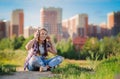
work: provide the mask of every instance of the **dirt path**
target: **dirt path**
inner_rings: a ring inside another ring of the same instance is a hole
[[[12,75],[4,75],[0,76],[0,79],[42,79],[44,77],[53,77],[54,75],[50,72],[38,72],[24,71],[18,71],[20,72],[16,72]]]
[[[40,72],[36,71],[36,72],[29,71],[25,71],[21,70],[21,68],[19,68],[18,67],[17,72],[13,73],[13,75],[0,75],[0,79],[42,79],[44,77],[52,77],[56,74],[52,74],[50,71],[46,72]],[[22,69],[23,69],[24,68],[22,68]]]

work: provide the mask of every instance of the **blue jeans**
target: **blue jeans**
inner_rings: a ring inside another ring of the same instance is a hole
[[[56,56],[52,58],[48,59],[44,58],[46,57],[38,56],[32,56],[30,60],[29,59],[29,63],[27,67],[29,71],[35,71],[39,70],[40,66],[46,66],[47,65],[51,67],[54,67],[58,65],[63,61],[63,57],[61,56]]]

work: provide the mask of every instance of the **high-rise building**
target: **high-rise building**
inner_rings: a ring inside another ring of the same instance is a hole
[[[101,37],[108,36],[108,31],[107,24],[104,22],[99,25],[100,27],[100,31]]]
[[[62,31],[62,9],[60,8],[48,7],[50,8],[42,8],[40,11],[40,26],[43,27],[44,27],[48,30],[49,34],[53,34],[56,35],[57,39],[60,40],[61,39]]]
[[[10,38],[10,21],[5,20],[6,32],[6,37]]]
[[[17,9],[13,11],[12,14],[11,18],[10,31],[10,37],[14,36],[14,35],[18,37],[19,36],[23,35],[24,23],[24,16],[23,9]]]
[[[90,24],[89,27],[89,34],[88,32],[90,38],[91,37],[97,37],[97,32],[98,34],[97,30],[99,30],[97,28],[98,26],[94,24]]]
[[[114,26],[114,13],[112,12],[113,13],[109,13],[107,19],[107,27],[108,29],[112,29]]]
[[[10,30],[9,32],[10,28],[9,30],[10,26],[10,21],[4,20],[0,20],[0,39],[7,37],[8,39],[10,36]]]
[[[117,35],[120,31],[120,12],[111,12],[113,13],[109,13],[108,16],[108,27],[111,31],[110,30],[110,35]]]
[[[65,29],[69,31],[68,32],[71,38],[73,38],[77,36],[88,36],[88,15],[86,14],[78,14],[66,20],[63,20],[62,23],[63,31],[65,31]]]
[[[7,37],[6,36],[6,26],[4,21],[2,19],[0,22],[0,39]]]
[[[24,37],[27,38],[34,34],[35,31],[37,31],[37,28],[34,28],[31,26],[24,29]]]
[[[63,20],[62,23],[62,29],[63,35],[61,36],[65,39],[68,39],[70,37],[69,28],[70,25],[69,20]]]

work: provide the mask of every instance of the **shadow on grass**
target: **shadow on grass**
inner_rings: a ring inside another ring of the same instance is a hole
[[[12,75],[14,71],[15,73],[16,71],[16,67],[18,67],[18,65],[5,64],[0,64],[0,75],[7,75],[5,74],[10,75]]]

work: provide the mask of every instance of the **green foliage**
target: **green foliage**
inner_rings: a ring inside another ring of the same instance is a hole
[[[51,37],[51,41],[55,43],[56,45],[57,41],[57,37],[54,35],[49,36]]]
[[[21,37],[15,37],[11,39],[7,38],[5,38],[0,41],[0,50],[9,49],[19,49],[22,45],[25,40],[23,36],[19,36]]]
[[[25,59],[25,58],[27,54],[25,51],[20,50],[16,50],[4,49],[6,50],[1,50],[0,53],[0,75],[7,74],[11,74],[11,73],[16,71],[16,67],[21,66],[23,66]]]
[[[8,49],[10,50],[7,49],[5,50],[0,51],[0,63],[7,64],[11,64],[23,66],[23,64],[27,55],[26,51],[18,50],[12,50]]]
[[[98,61],[99,55],[96,54],[94,57],[94,53],[90,51],[89,50],[90,56],[86,58],[89,63],[89,68],[94,70],[96,67],[96,65],[97,67],[100,62]]]
[[[83,49],[79,51],[75,51],[75,49],[71,39],[66,40],[62,40],[58,42],[56,39],[55,35],[50,36],[52,37],[52,40],[55,44],[56,42],[56,47],[58,51],[58,54],[64,56],[65,58],[74,59],[84,59],[89,58],[93,60],[97,59],[96,58],[96,56],[98,56],[98,60],[102,60],[102,59],[111,57],[112,56],[116,56],[120,55],[120,34],[119,34],[115,37],[104,37],[103,39],[99,40],[96,38],[90,38],[88,39],[83,47]],[[25,50],[25,46],[32,38],[33,40],[33,36],[28,37],[30,38],[25,39],[23,36],[17,37],[14,36],[12,39],[6,38],[0,40],[0,50],[10,49],[17,50],[15,49],[20,49]],[[92,57],[91,58],[91,53],[94,53],[92,55],[94,56]]]
[[[20,48],[23,50],[25,50],[25,46],[29,41],[33,39],[33,35],[28,38],[26,39],[25,40]]]
[[[89,57],[90,59],[95,60],[96,59],[96,55],[98,55],[99,45],[99,40],[96,38],[89,38],[83,47],[82,52],[81,50],[80,54],[83,60],[84,59],[85,59]],[[93,53],[92,55],[90,54]],[[92,56],[94,57],[91,57]]]
[[[96,66],[96,69],[98,73],[102,71],[100,70],[103,69],[103,72],[112,73],[116,72],[114,73],[120,73],[120,57],[111,57],[111,58],[103,60],[98,66],[97,68]]]
[[[116,37],[104,37],[103,39],[99,40],[96,38],[91,38],[87,39],[87,40],[84,46],[83,45],[83,49],[79,51],[75,51],[74,47],[71,40],[70,39],[66,40],[63,40],[57,43],[56,48],[57,46],[58,53],[66,58],[75,59],[84,59],[89,58],[93,60],[95,60],[97,58],[98,60],[102,60],[102,59],[111,57],[112,56],[116,56],[120,55],[120,37],[119,35]],[[91,56],[91,52],[93,56],[92,58]]]
[[[46,79],[114,79],[117,74],[120,74],[120,57],[113,57],[109,59],[106,59],[102,61],[98,64],[94,70],[93,69],[80,67],[80,66],[74,63],[72,64],[68,64],[68,63],[64,66],[60,66],[57,68],[52,70],[53,73],[58,74],[53,77],[49,78],[43,78]]]
[[[17,49],[21,47],[24,41],[25,40],[23,36],[19,36],[21,37],[15,37],[12,41],[11,40],[12,44],[13,47],[11,48],[16,49]]]
[[[1,64],[0,62],[0,75],[7,74],[12,74],[12,72],[16,72],[16,66],[15,65],[5,64]]]
[[[100,58],[101,60],[103,55],[105,58],[110,58],[108,57],[114,56],[118,54],[119,54],[120,50],[119,45],[120,47],[120,43],[117,43],[116,39],[118,39],[114,37],[108,38],[109,37],[104,37],[103,40],[102,39],[99,43],[101,44],[99,44],[99,48],[98,53],[100,54]]]
[[[98,79],[99,76],[99,79],[114,79],[117,74],[120,74],[120,57],[111,57],[113,58],[106,59],[101,62],[96,68],[96,70],[95,68],[96,73],[94,77],[97,79]]]
[[[120,50],[119,46],[120,48],[120,43],[119,39],[120,39],[119,37],[105,37],[101,40],[96,39],[98,38],[89,38],[85,44],[82,51],[80,52],[83,56],[84,58],[88,58],[86,57],[92,58],[90,56],[92,55],[90,55],[92,51],[93,55],[93,58],[91,59],[95,60],[97,55],[98,57],[99,55],[98,59],[101,60],[102,59],[112,57],[110,56],[120,55]]]
[[[60,67],[52,70],[53,73],[57,74],[57,75],[49,79],[80,79],[78,78],[82,79],[84,78],[80,75],[84,73],[84,72],[88,72],[93,71],[93,70],[86,68],[79,67],[77,64],[67,64],[63,67]],[[49,78],[45,78],[43,79],[47,79]],[[86,76],[85,78],[87,78]],[[80,78],[81,77],[83,78]]]
[[[9,49],[13,48],[11,46],[12,44],[10,39],[6,38],[5,38],[1,40],[0,41],[0,50]]]
[[[67,64],[63,67],[60,67],[52,70],[53,73],[60,73],[58,74],[63,73],[64,73],[64,74],[69,76],[71,74],[72,75],[73,74],[77,76],[78,75],[82,72],[80,71],[84,72],[89,71],[93,71],[90,69],[79,67],[79,65],[75,64]],[[65,71],[66,71],[66,72],[65,73]]]
[[[79,57],[79,53],[76,52],[74,47],[72,43],[72,40],[70,39],[66,40],[63,40],[57,43],[56,45],[57,51],[58,49],[58,54],[65,57],[65,58],[74,59],[78,59]]]

